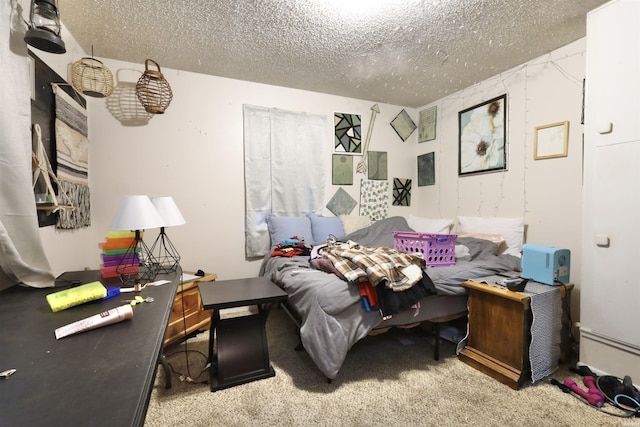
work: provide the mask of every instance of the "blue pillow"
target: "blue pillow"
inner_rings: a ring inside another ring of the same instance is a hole
[[[285,217],[279,217],[271,215],[266,218],[267,225],[271,239],[271,247],[272,247],[284,240],[289,239],[294,236],[296,236],[300,239],[304,239],[306,244],[311,244],[313,238],[310,219],[305,216],[299,217],[293,217],[289,216]]]
[[[338,217],[328,217],[322,216],[312,213],[308,213],[307,216],[310,219],[313,238],[313,243],[319,243],[326,242],[329,236],[332,235],[339,238],[345,234],[341,219]]]

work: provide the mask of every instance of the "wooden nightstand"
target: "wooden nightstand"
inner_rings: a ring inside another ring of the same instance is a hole
[[[217,274],[210,274],[199,278],[185,282],[178,286],[164,342],[164,347],[180,342],[190,335],[199,331],[204,331],[209,330],[212,311],[204,309],[201,301],[199,289],[199,283],[215,281],[217,278]]]
[[[514,389],[518,389],[531,378],[531,368],[529,360],[529,347],[531,343],[531,329],[532,321],[531,298],[528,294],[510,291],[504,288],[471,281],[466,281],[461,284],[468,289],[468,317],[469,333],[466,346],[459,352],[459,359]],[[568,302],[573,284],[568,284],[560,289],[564,312],[565,301]]]

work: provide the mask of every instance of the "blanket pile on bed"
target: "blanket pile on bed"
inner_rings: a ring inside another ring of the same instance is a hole
[[[358,283],[367,279],[371,286],[375,287],[381,284],[395,291],[403,291],[415,285],[422,277],[422,269],[426,265],[423,257],[419,254],[408,254],[389,248],[382,247],[374,248],[363,247],[352,241],[329,245],[320,251],[320,255],[326,257],[331,260],[334,266],[348,282]]]
[[[336,276],[312,267],[308,256],[278,257],[266,256],[260,274],[268,278],[288,293],[287,304],[295,309],[300,318],[300,339],[306,351],[323,373],[329,378],[335,378],[351,346],[364,337],[384,320],[379,312],[363,310],[359,288]],[[450,267],[422,268],[423,283],[426,279],[430,281],[439,295],[463,295],[467,292],[461,285],[462,281],[519,268],[519,259],[510,255],[497,256],[497,245],[491,241],[469,238],[456,240],[469,248],[469,255],[463,259],[458,259],[456,265]],[[393,248],[393,231],[413,231],[403,217],[391,217],[378,221],[370,226],[338,238],[344,242],[351,240],[364,247],[375,248]],[[408,290],[421,289],[418,285]]]

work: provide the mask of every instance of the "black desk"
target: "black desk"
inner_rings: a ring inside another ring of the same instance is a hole
[[[154,302],[135,305],[133,319],[57,340],[54,334],[56,328],[124,304],[123,299],[131,299],[135,293],[124,293],[104,301],[90,302],[55,313],[51,311],[45,297],[59,288],[38,289],[15,286],[0,293],[0,371],[14,367],[18,371],[7,379],[0,379],[0,425],[15,426],[139,426],[143,425],[153,385],[165,332],[178,284],[177,274],[168,274],[157,277],[171,282],[160,286],[148,286],[137,295],[154,297]],[[106,286],[119,283],[118,279],[101,279],[99,271],[73,272],[84,283],[99,280]],[[60,282],[60,289],[66,286]]]
[[[210,329],[209,348],[210,376],[211,392],[253,381],[274,376],[275,372],[269,361],[268,348],[265,324],[272,303],[287,299],[287,293],[264,277],[200,283],[199,288],[204,308],[213,310]],[[256,305],[259,313],[244,316],[221,318],[219,309]],[[217,352],[214,352],[214,340],[217,344]]]

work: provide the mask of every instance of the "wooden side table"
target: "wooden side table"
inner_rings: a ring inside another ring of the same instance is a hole
[[[205,309],[213,309],[210,329],[209,348],[210,376],[211,392],[253,381],[274,376],[275,372],[269,361],[266,327],[266,321],[272,304],[286,299],[288,294],[264,277],[201,283],[199,289]],[[245,306],[257,306],[257,313],[225,318],[221,317],[219,310]]]
[[[531,343],[531,327],[532,323],[531,298],[528,294],[516,292],[503,288],[473,281],[466,281],[461,284],[468,289],[469,331],[466,347],[459,352],[459,359],[514,389],[519,389],[531,376],[531,368],[529,360],[529,347]],[[560,288],[562,300],[569,298],[573,283]]]
[[[215,281],[217,277],[216,273],[208,275],[184,282],[178,287],[164,341],[163,347],[180,342],[191,335],[199,331],[205,331],[209,329],[212,311],[204,309],[198,288],[201,283]]]

